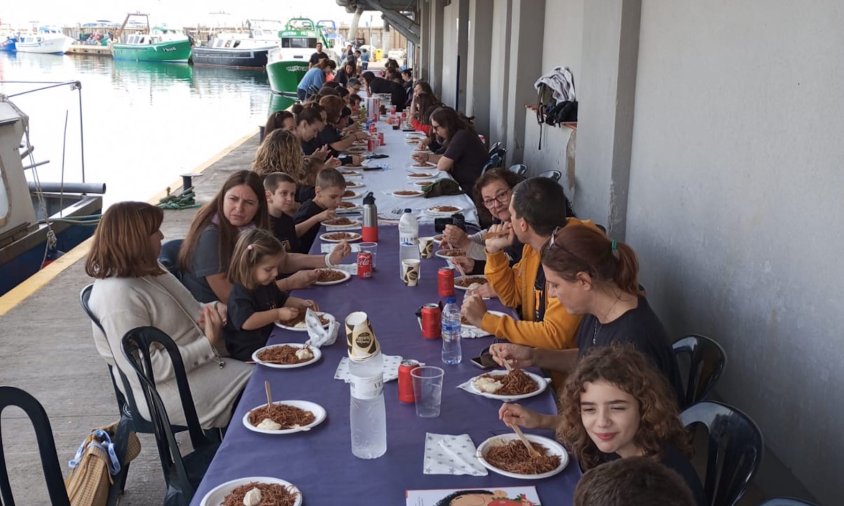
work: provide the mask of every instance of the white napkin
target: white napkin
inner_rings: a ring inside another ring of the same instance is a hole
[[[330,243],[321,243],[320,249],[321,253],[331,253],[336,246],[336,244]],[[348,243],[351,249],[351,252],[355,253],[360,251],[360,247],[359,243]]]
[[[313,346],[317,348],[334,344],[340,327],[340,323],[336,321],[335,317],[326,313],[322,316],[330,322],[327,326],[323,326],[317,313],[308,308],[306,312],[305,322],[309,337],[305,344]]]
[[[473,325],[461,324],[461,338],[466,339],[470,339],[484,337],[492,335],[478,327],[472,326]]]
[[[485,476],[489,473],[475,457],[476,447],[468,434],[450,435],[427,433],[426,436],[423,466],[424,474],[441,474]]]
[[[384,382],[395,380],[398,378],[398,369],[403,357],[399,356],[391,356],[382,354],[383,362],[383,378]],[[349,370],[348,357],[343,357],[337,367],[334,378],[349,383]]]

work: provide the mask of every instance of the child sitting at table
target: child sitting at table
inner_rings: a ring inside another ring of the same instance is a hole
[[[299,251],[303,253],[308,253],[319,231],[320,222],[336,217],[335,211],[341,202],[345,190],[346,182],[342,174],[335,169],[327,168],[317,173],[314,198],[302,203],[295,216],[296,232],[301,241]]]
[[[228,303],[228,318],[235,331],[227,333],[225,337],[227,350],[232,357],[241,360],[250,360],[253,352],[265,345],[275,322],[294,320],[309,307],[317,309],[313,301],[292,297],[279,289],[275,283],[279,267],[285,255],[282,245],[268,230],[256,228],[242,233],[235,247],[227,276],[232,285]]]

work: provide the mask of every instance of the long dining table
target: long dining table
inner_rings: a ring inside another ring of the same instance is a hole
[[[406,287],[400,279],[398,232],[396,225],[380,225],[376,268],[372,278],[364,279],[353,276],[346,282],[329,286],[317,286],[296,292],[297,296],[316,300],[321,310],[332,314],[340,323],[353,311],[367,312],[384,355],[398,355],[445,369],[441,414],[434,418],[417,418],[414,405],[399,402],[397,380],[384,383],[387,429],[387,453],[373,460],[359,459],[352,455],[349,419],[350,385],[334,378],[336,369],[348,350],[342,324],[335,343],[321,348],[322,358],[313,364],[294,369],[274,369],[257,365],[244,391],[222,443],[192,501],[196,506],[211,489],[231,480],[248,477],[277,477],[293,483],[302,493],[304,505],[404,505],[406,490],[435,489],[495,489],[518,486],[536,486],[542,504],[569,505],[580,473],[573,458],[560,474],[539,480],[520,480],[491,472],[486,476],[424,474],[423,467],[426,434],[468,434],[476,446],[491,436],[513,432],[497,419],[501,402],[464,391],[457,386],[483,372],[468,361],[492,342],[492,337],[463,340],[463,362],[457,365],[444,365],[441,359],[441,340],[424,340],[415,314],[422,304],[437,301],[437,270],[447,263],[437,256],[422,260],[418,286]],[[327,419],[310,430],[283,435],[268,435],[247,430],[242,421],[248,411],[266,402],[264,383],[269,381],[274,400],[306,400],[321,405],[327,412]],[[390,156],[376,161],[390,168],[364,173],[361,178],[368,188],[381,192],[375,199],[390,202],[385,208],[399,207],[383,194],[384,189],[410,187],[406,177],[412,146],[404,141],[404,132],[389,130],[381,123],[387,145],[377,151]],[[476,216],[470,198],[463,196],[406,199],[401,203],[417,211],[435,204],[459,205],[470,216]],[[519,401],[522,405],[544,412],[556,412],[555,402],[549,386],[545,393]],[[307,333],[274,328],[268,344],[301,343],[308,339]],[[433,235],[433,225],[423,222],[420,235]],[[525,431],[553,438],[552,431]],[[317,240],[314,251],[321,249]]]

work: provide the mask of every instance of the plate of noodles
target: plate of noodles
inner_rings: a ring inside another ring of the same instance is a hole
[[[321,356],[321,352],[319,348],[311,347],[301,343],[285,343],[267,346],[256,350],[252,355],[252,360],[261,365],[272,368],[283,369],[295,368],[309,365],[319,360]]]
[[[246,428],[252,431],[266,434],[277,435],[289,434],[297,432],[306,431],[319,424],[326,418],[326,410],[321,406],[310,401],[294,400],[286,400],[282,401],[273,401],[272,406],[267,411],[267,404],[264,403],[249,410],[243,417],[243,423]]]
[[[316,270],[318,271],[318,276],[317,281],[313,284],[318,285],[333,285],[338,284],[350,279],[351,275],[343,270],[327,268],[321,268]]]
[[[291,320],[285,321],[278,321],[274,324],[281,328],[288,330],[307,332],[307,325],[305,321],[306,313],[305,309],[300,311],[297,317]],[[317,316],[318,316],[323,327],[327,327],[330,322],[326,317],[327,313],[321,312],[315,312]]]
[[[469,381],[469,390],[474,394],[498,400],[507,401],[522,399],[534,396],[543,392],[547,386],[547,380],[539,375],[518,369],[514,369],[508,372],[503,370],[496,370],[476,376]]]
[[[275,504],[283,506],[302,506],[302,494],[296,486],[285,480],[272,477],[248,477],[233,480],[219,485],[206,494],[199,506],[241,506],[245,504],[244,497],[248,494],[258,500],[249,503],[262,504]],[[256,488],[258,492],[254,492]]]
[[[492,436],[480,444],[476,451],[476,457],[484,467],[500,475],[520,479],[543,479],[560,473],[566,466],[569,460],[568,454],[560,444],[548,438],[530,434],[524,434],[534,448],[541,454],[537,457],[531,456],[527,449],[514,433]]]

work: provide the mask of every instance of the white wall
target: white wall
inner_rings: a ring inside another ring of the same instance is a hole
[[[642,11],[626,237],[640,255],[643,277],[654,304],[673,335],[695,332],[711,335],[724,345],[730,360],[717,391],[726,401],[749,413],[761,427],[771,449],[824,504],[844,504],[840,473],[844,466],[844,405],[841,401],[844,378],[844,319],[843,204],[844,108],[841,92],[844,79],[844,13],[838,0],[819,0],[798,6],[789,1],[704,2],[644,0]]]

